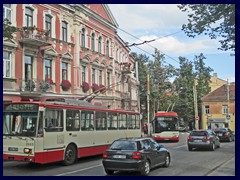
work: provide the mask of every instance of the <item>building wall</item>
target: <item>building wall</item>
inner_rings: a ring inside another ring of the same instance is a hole
[[[227,84],[227,81],[221,79],[217,77],[217,73],[214,73],[213,76],[212,75],[210,81],[211,81],[209,85],[211,89],[211,92],[215,90],[225,84]]]
[[[124,81],[117,86],[113,86],[104,93],[98,95],[92,102],[105,105],[111,105],[112,108],[117,108],[124,107],[130,110],[137,110],[137,93],[137,85],[136,78],[131,74],[122,75],[123,67],[120,62],[131,62],[131,71],[134,62],[132,57],[129,56],[130,49],[126,47],[124,42],[119,38],[116,32],[117,25],[106,4],[102,6],[98,4],[85,5],[81,4],[76,9],[65,4],[61,5],[54,4],[50,5],[46,4],[16,4],[11,6],[12,10],[12,22],[17,22],[16,27],[20,29],[26,26],[25,18],[25,11],[27,7],[33,9],[33,24],[36,28],[45,30],[45,16],[49,14],[52,18],[52,26],[51,37],[46,40],[51,45],[37,46],[36,44],[27,42],[19,32],[14,35],[15,37],[12,41],[4,40],[4,51],[11,52],[11,77],[4,77],[4,99],[21,99],[21,97],[35,97],[46,96],[69,97],[80,98],[93,93],[92,87],[84,93],[82,86],[82,65],[86,65],[86,81],[92,86],[92,68],[103,71],[103,85],[107,86],[107,72],[111,72],[110,81],[111,85],[115,84],[125,76],[131,81],[131,88],[128,88],[129,82]],[[33,58],[33,75],[32,77],[36,84],[36,88],[30,93],[22,89],[26,86],[25,77],[25,64],[24,59],[25,55],[31,55]],[[38,88],[42,80],[45,81],[44,72],[44,59],[50,59],[52,63],[52,77],[53,83],[49,89],[45,92],[41,92]],[[71,83],[71,87],[68,91],[64,91],[61,86],[62,80],[62,62],[68,63],[67,72],[68,79]],[[67,41],[62,41],[62,21],[67,22]],[[86,36],[85,41],[86,47],[82,47],[81,42],[81,34],[84,27],[86,31]],[[95,51],[91,51],[91,34],[95,32]],[[127,98],[123,107],[122,98],[123,93],[127,95],[128,91],[131,95],[131,99]],[[102,36],[102,51],[98,53],[98,38]],[[109,41],[109,55],[106,54],[106,42]],[[97,70],[95,77],[98,83],[99,74]]]
[[[203,111],[202,116],[202,127],[203,129],[208,128],[208,119],[224,119],[226,123],[228,123],[229,128],[234,131],[235,131],[235,102],[231,101],[230,102],[229,104],[230,108],[230,113],[231,119],[229,120],[226,119],[226,114],[223,114],[222,110],[222,106],[228,104],[227,101],[223,101],[225,102],[203,102],[202,107]],[[205,106],[209,106],[210,108],[210,113],[208,114],[205,113]]]

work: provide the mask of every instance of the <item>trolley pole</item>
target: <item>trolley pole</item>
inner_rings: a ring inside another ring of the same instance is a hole
[[[149,99],[150,93],[150,87],[149,80],[150,82],[149,78],[149,74],[147,74],[147,111],[148,125],[148,135],[150,135],[150,116],[149,112],[150,106],[150,97]]]

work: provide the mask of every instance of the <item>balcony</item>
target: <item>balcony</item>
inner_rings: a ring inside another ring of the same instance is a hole
[[[28,93],[30,92],[43,94],[41,93],[50,93],[48,92],[54,93],[55,91],[55,83],[54,83],[51,81],[45,80],[47,81],[43,80],[27,80],[24,79],[20,80],[20,91],[23,93]]]
[[[51,45],[50,39],[49,36],[50,32],[39,28],[33,27],[23,27],[20,32],[21,32],[21,39],[19,41],[20,43],[25,44],[31,45],[39,47],[43,46],[47,46]]]

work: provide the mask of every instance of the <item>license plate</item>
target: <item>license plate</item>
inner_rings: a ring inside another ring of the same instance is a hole
[[[219,133],[218,136],[222,136],[222,133]]]
[[[18,148],[14,147],[10,147],[9,146],[8,151],[18,151]]]
[[[113,158],[120,159],[126,159],[126,155],[113,155]]]
[[[194,142],[202,142],[202,140],[194,140]]]

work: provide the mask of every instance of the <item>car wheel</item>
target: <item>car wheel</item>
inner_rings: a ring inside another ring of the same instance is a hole
[[[77,157],[77,152],[75,146],[71,144],[71,145],[68,146],[65,151],[64,164],[66,165],[70,165],[74,163]]]
[[[111,175],[115,172],[113,170],[109,170],[105,169],[106,174],[109,175]]]
[[[192,151],[192,147],[188,146],[188,150],[191,151]]]
[[[215,149],[215,143],[212,143],[211,150],[214,151]]]
[[[169,167],[170,163],[170,155],[168,153],[165,158],[165,162],[163,166],[164,167]]]
[[[141,172],[142,175],[147,176],[149,174],[150,170],[150,165],[149,161],[146,161],[144,164],[144,165]]]

